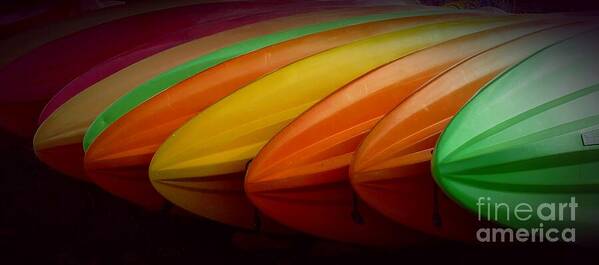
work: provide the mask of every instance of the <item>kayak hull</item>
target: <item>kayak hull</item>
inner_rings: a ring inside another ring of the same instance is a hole
[[[179,65],[191,60],[196,56],[203,56],[231,44],[266,33],[296,26],[300,26],[314,19],[314,14],[310,13],[278,18],[267,20],[272,14],[265,17],[261,15],[252,18],[265,21],[255,23],[261,29],[253,29],[254,24],[242,26],[242,21],[221,22],[217,21],[213,22],[214,26],[205,32],[217,31],[222,27],[232,27],[241,26],[233,29],[217,33],[182,44],[154,55],[127,67],[116,73],[98,82],[77,94],[63,104],[50,115],[39,127],[34,138],[34,148],[38,151],[48,148],[62,145],[81,144],[87,129],[98,114],[125,93],[137,86],[157,76],[162,72],[174,69]],[[65,155],[65,157],[76,157],[80,152]],[[83,161],[82,156],[74,161]],[[75,167],[84,167],[83,163]],[[49,165],[55,168],[61,168],[57,166]]]
[[[385,114],[435,76],[466,58],[484,50],[533,32],[550,27],[555,23],[536,21],[523,22],[514,19],[514,24],[472,34],[445,42],[409,55],[370,72],[331,94],[298,117],[272,140],[270,144],[277,146],[261,156],[269,162],[263,162],[264,167],[255,170],[263,173],[255,175],[249,175],[246,181],[248,197],[261,196],[261,189],[272,191],[279,189],[280,197],[287,188],[294,192],[303,188],[312,190],[314,185],[327,185],[338,181],[347,182],[349,178],[349,167],[353,153],[366,135]],[[435,235],[439,235],[438,230],[427,229],[432,217],[432,209],[431,196],[414,196],[419,200],[405,200],[406,203],[412,203],[407,211],[400,210],[402,218],[391,218],[400,224]],[[410,190],[409,195],[420,194],[416,188],[418,179],[413,179],[409,184],[386,187],[379,183],[366,183],[356,186],[357,193],[375,210],[381,201],[391,205],[398,200],[384,200],[394,196],[403,198],[407,195],[392,191],[395,187],[404,192]],[[256,200],[261,209],[274,215],[278,212],[288,211],[287,206],[276,209],[269,209],[273,204],[266,204],[261,200]],[[275,179],[288,184],[293,181],[302,183],[295,187],[277,186]],[[431,174],[427,163],[413,167],[426,170],[426,174]],[[434,188],[432,178],[422,180],[431,184],[423,183],[423,187]],[[412,221],[422,216],[427,216],[422,220]],[[406,221],[400,219],[407,217],[412,218]],[[419,214],[409,214],[414,210]],[[392,181],[384,184],[391,185]],[[402,190],[404,186],[409,189]]]
[[[449,195],[467,209],[495,222],[514,228],[532,229],[541,226],[558,228],[560,232],[575,228],[575,242],[584,244],[596,242],[599,237],[597,206],[599,201],[596,172],[599,164],[597,145],[592,144],[592,135],[596,135],[599,128],[599,108],[596,103],[599,99],[599,80],[596,75],[599,65],[595,49],[599,40],[599,32],[596,28],[546,48],[511,68],[485,87],[458,112],[441,137],[433,158],[433,172],[438,183]],[[516,205],[527,204],[533,209],[560,203],[559,219],[545,218],[543,214],[532,214],[529,219],[512,218]],[[508,211],[497,208],[500,203],[508,207]],[[479,211],[479,206],[489,210]],[[477,123],[477,127],[466,126]]]
[[[143,157],[151,157],[153,152],[162,141],[151,142],[151,144],[114,153],[110,152],[106,153],[106,149],[117,147],[121,147],[122,139],[131,140],[136,143],[140,140],[145,140],[146,133],[156,136],[160,139],[166,139],[178,125],[182,124],[190,116],[195,113],[192,111],[182,117],[174,118],[165,115],[162,125],[155,129],[143,131],[140,135],[132,135],[129,133],[117,138],[106,138],[96,145],[93,144],[86,154],[85,163],[86,170],[91,178],[94,180],[103,178],[97,183],[109,183],[110,181],[105,179],[113,177],[112,170],[122,173],[129,168],[134,169],[148,167],[149,161]],[[298,17],[294,22],[307,28],[313,23],[320,21],[324,23],[328,21],[335,21],[336,17],[343,18],[349,18],[361,15],[366,15],[384,12],[384,8],[374,8],[370,9],[356,8],[349,8],[345,10],[339,10],[325,11],[314,13],[309,16]],[[199,102],[198,107],[206,106],[222,97],[227,96],[227,90],[215,90],[214,89],[204,91],[199,95],[201,99]],[[229,63],[225,61],[223,66],[216,65],[214,69],[207,69],[209,75],[216,75],[225,79],[217,79],[209,78],[212,85],[216,88],[220,88],[218,85],[221,80],[226,82],[230,80],[226,73],[218,70],[227,70]],[[103,118],[114,116],[110,112],[114,107],[119,113],[123,110],[114,102],[111,107],[98,117],[92,126],[88,131],[84,140],[84,147],[88,146],[86,139],[93,132],[97,132],[96,124],[105,124]],[[181,87],[184,95],[187,94],[190,87],[195,87],[194,83],[199,81],[193,77],[174,87],[175,88]],[[238,226],[247,228],[255,226],[253,218],[238,219]],[[135,174],[138,180],[147,182],[147,171],[142,171],[132,170],[131,175]],[[243,85],[235,82],[249,82],[244,75],[241,79],[232,79],[233,88]],[[149,189],[146,194],[155,193],[155,197],[159,196],[155,189],[150,187],[149,183],[145,183],[143,186]],[[264,53],[260,53],[255,57],[250,57],[252,62],[263,61]],[[125,188],[121,188],[118,196],[130,199]],[[243,47],[245,42],[233,45],[232,47]],[[154,90],[155,86],[144,84],[145,89],[150,88]],[[156,122],[160,115],[153,116],[152,122]],[[153,81],[161,84],[157,86],[164,86],[161,80]],[[232,220],[226,220],[225,223],[234,224]],[[109,163],[104,163],[103,159],[108,159]],[[190,104],[186,105],[196,107],[196,104]],[[193,207],[194,211],[202,207]],[[190,109],[183,107],[184,112]],[[236,61],[234,60],[230,63],[235,65]],[[204,72],[200,72],[200,76],[204,76]],[[253,45],[252,40],[246,41]],[[165,82],[171,82],[167,77]],[[178,201],[177,199],[169,198],[170,200]],[[317,18],[318,14],[321,14],[321,18]],[[332,16],[325,16],[322,14],[329,14]],[[105,189],[111,189],[111,187],[106,186]],[[217,51],[213,54],[222,54]],[[127,101],[123,98],[118,101]],[[145,203],[140,200],[140,205]],[[285,34],[285,32],[273,34]],[[168,94],[165,98],[170,99]],[[239,54],[235,56],[241,56],[244,54]],[[227,55],[227,51],[222,53]],[[169,100],[167,105],[171,105]],[[139,197],[135,200],[143,199]],[[188,205],[188,203],[183,203],[183,205]],[[201,215],[209,217],[211,215]],[[249,204],[245,201],[244,205]],[[137,87],[135,91],[140,90]],[[245,196],[236,196],[242,198]],[[173,73],[177,74],[178,70]],[[132,181],[130,185],[134,185]]]
[[[229,133],[233,134],[232,128],[225,132],[221,138],[209,133],[225,126],[223,121],[219,119],[218,124],[210,124],[215,117],[226,117],[230,115],[236,119],[243,120],[240,116],[244,116],[242,103],[235,101],[247,97],[248,101],[257,105],[262,99],[249,99],[250,95],[260,97],[258,91],[271,96],[266,88],[271,88],[276,91],[278,86],[286,86],[280,91],[285,91],[288,98],[303,108],[287,113],[281,106],[281,111],[288,115],[278,123],[265,117],[265,122],[273,122],[264,126],[264,130],[256,130],[254,135],[246,138],[253,140],[257,137],[263,137],[268,140],[290,121],[305,110],[301,100],[303,92],[310,93],[315,91],[306,92],[299,89],[301,82],[290,76],[298,76],[291,73],[295,71],[304,73],[311,72],[306,76],[311,76],[314,68],[321,69],[323,64],[315,62],[320,60],[331,59],[325,61],[332,62],[332,55],[346,51],[353,51],[354,45],[360,45],[353,43],[305,59],[288,66],[238,91],[208,108],[178,130],[160,147],[151,164],[151,179],[165,179],[169,178],[178,179],[192,178],[191,174],[198,172],[193,178],[208,177],[215,172],[228,170],[240,172],[248,162],[240,156],[230,160],[217,160],[221,154],[228,154],[228,150],[224,151],[214,146],[206,145],[202,142],[193,142],[197,146],[201,146],[201,149],[197,149],[198,153],[191,153],[195,148],[189,148],[188,136],[196,139],[205,137],[218,142],[228,143],[240,141],[245,139],[245,135],[229,137]],[[403,244],[413,240],[417,240],[418,236],[412,236],[418,233],[392,223],[377,214],[369,215],[371,219],[370,223],[360,226],[354,223],[351,219],[341,218],[341,216],[348,217],[342,213],[342,208],[337,212],[331,212],[331,218],[335,216],[342,219],[325,219],[315,218],[311,213],[301,220],[302,226],[297,226],[297,217],[293,220],[285,220],[284,217],[288,217],[287,211],[277,214],[260,204],[263,200],[253,198],[254,194],[262,198],[265,193],[269,196],[273,194],[286,194],[278,190],[286,190],[295,191],[296,186],[289,182],[301,183],[301,180],[297,181],[284,179],[280,181],[281,185],[292,185],[284,188],[280,186],[271,190],[256,190],[252,183],[246,181],[245,187],[253,203],[268,216],[290,227],[301,231],[330,239],[362,244],[375,244],[379,243],[383,245],[389,244],[393,237],[398,244]],[[303,187],[297,190],[299,194],[299,201],[315,201],[309,206],[318,207],[317,201],[326,198],[333,197],[340,198],[344,195],[352,193],[349,182],[345,178],[345,181],[334,182],[342,186],[326,189],[315,184],[302,192]],[[250,163],[247,179],[251,179],[254,171],[260,169],[262,164],[269,164],[261,159],[260,155]],[[259,150],[262,144],[253,146],[248,144],[251,149],[241,154],[251,158],[255,155],[253,147]],[[335,79],[341,79],[348,82],[360,75],[351,76],[356,73],[350,71],[349,77],[334,76]],[[202,156],[203,148],[217,150],[214,156],[210,155]],[[385,236],[390,231],[397,231],[405,234],[405,237]],[[261,152],[266,153],[271,149],[270,144],[277,145],[274,138]],[[354,52],[351,54],[360,54],[365,57],[371,54],[369,51]],[[408,47],[405,53],[409,54],[412,48],[416,51],[422,47],[412,47],[408,43]],[[326,95],[315,97],[305,103],[314,103]],[[231,152],[244,151],[244,147],[231,147]],[[295,84],[301,92],[295,97]],[[302,81],[314,83],[312,79],[307,78]],[[319,190],[321,193],[310,193],[309,190]],[[364,239],[369,235],[377,235],[368,240]],[[344,64],[342,59],[338,64],[349,65],[356,65],[348,63]],[[399,32],[413,32],[409,28]],[[490,26],[498,21],[494,21],[484,25]],[[278,209],[289,209],[280,205]],[[255,109],[248,106],[248,110],[255,111]],[[283,203],[289,201],[280,197]],[[338,210],[334,207],[329,207],[329,210]],[[329,83],[324,86],[331,86],[331,90],[335,90]],[[352,200],[350,195],[345,201]],[[297,216],[305,214],[295,212]],[[278,102],[274,101],[274,105],[279,106]],[[254,116],[244,121],[255,119]],[[336,226],[337,222],[344,225]],[[455,22],[445,22],[451,25]],[[421,26],[425,28],[436,26]],[[274,109],[275,113],[280,109]],[[306,207],[304,204],[298,207]],[[321,210],[315,209],[315,213]],[[325,195],[330,192],[331,196]],[[445,35],[441,34],[440,39]],[[305,108],[310,106],[306,104]],[[402,55],[394,55],[400,57]]]
[[[70,144],[57,146],[38,150],[35,150],[37,157],[52,169],[72,177],[78,180],[89,182],[91,180],[86,175],[83,163],[84,152],[80,144],[76,143],[74,144]]]
[[[399,105],[381,120],[360,146],[352,165],[352,178],[357,191],[366,198],[369,188],[381,189],[381,183],[388,184],[380,195],[374,195],[372,206],[399,221],[422,227],[427,233],[436,233],[446,237],[471,241],[475,240],[477,229],[488,225],[466,210],[461,208],[445,195],[440,193],[434,184],[430,169],[433,150],[439,136],[453,116],[478,90],[504,70],[547,46],[589,29],[592,25],[584,23],[569,23],[529,34],[486,51],[457,65],[430,82]],[[419,215],[409,216],[405,214],[408,210],[413,210],[409,200],[391,200],[400,192],[389,188],[402,186],[406,188],[401,196],[415,197],[427,202],[429,212],[418,211]],[[436,222],[431,222],[431,216],[436,218]],[[471,73],[466,78],[462,73]],[[413,185],[418,188],[409,189]]]
[[[364,245],[398,247],[425,241],[426,237],[422,234],[393,222],[372,209],[362,202],[353,201],[354,193],[349,182],[319,186],[309,189],[253,192],[251,197],[252,203],[259,206],[262,213],[292,228],[325,238],[345,242],[351,242]],[[322,224],[314,226],[314,219],[318,219]],[[272,209],[285,209],[285,211],[277,210]]]
[[[244,55],[211,68],[180,83],[157,95],[126,114],[104,130],[92,143],[86,154],[85,164],[93,178],[111,178],[111,170],[122,171],[128,168],[148,167],[150,160],[136,158],[152,156],[158,148],[173,132],[201,110],[247,84],[281,67],[315,53],[377,33],[389,31],[408,22],[401,19],[354,26],[310,35],[278,44]],[[153,185],[166,198],[178,205],[183,205],[188,210],[203,216],[212,216],[216,220],[221,220],[220,215],[204,212],[206,203],[213,203],[203,199],[206,195],[199,190],[196,191],[198,198],[192,200],[185,185],[195,186],[194,180],[177,186],[163,185],[165,181],[159,181]],[[242,184],[239,188],[239,194],[235,194],[233,198],[243,198],[243,204],[249,214],[239,225],[243,227],[253,226],[253,207],[246,208],[249,203],[242,193]],[[181,196],[171,190],[175,187],[182,187]],[[245,212],[237,209],[236,203],[231,206],[231,212]],[[233,224],[229,217],[222,222]],[[139,176],[140,180],[147,176],[147,172]],[[110,157],[107,164],[102,160],[106,157]],[[201,178],[192,178],[201,183]],[[270,59],[265,63],[265,57]],[[237,180],[242,183],[242,178]]]

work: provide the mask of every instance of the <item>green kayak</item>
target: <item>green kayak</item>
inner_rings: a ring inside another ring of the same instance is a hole
[[[433,172],[437,182],[449,196],[484,220],[490,220],[504,225],[513,231],[513,240],[578,242],[599,239],[599,147],[599,30],[595,29],[578,35],[543,49],[505,72],[482,89],[453,119],[440,138],[433,156]],[[510,232],[499,236],[492,231],[479,231],[479,241],[509,240]]]
[[[128,112],[155,95],[184,80],[211,67],[245,54],[279,43],[311,34],[370,22],[381,21],[399,18],[441,14],[474,12],[461,10],[430,8],[423,9],[388,13],[354,17],[300,27],[289,30],[261,36],[241,42],[232,45],[215,51],[190,61],[161,74],[137,87],[114,102],[97,117],[89,128],[84,137],[83,144],[84,150],[87,150],[91,143],[109,126]]]

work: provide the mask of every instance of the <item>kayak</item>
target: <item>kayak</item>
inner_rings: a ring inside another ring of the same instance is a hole
[[[562,235],[566,229],[575,229],[575,240],[579,243],[596,241],[599,235],[598,223],[599,197],[597,172],[599,168],[599,104],[599,56],[596,51],[599,44],[599,30],[593,30],[550,46],[511,68],[481,90],[457,113],[441,136],[433,155],[433,172],[437,182],[449,196],[470,211],[481,214],[481,219],[495,221],[508,227],[531,229],[542,227],[559,229],[562,236],[559,241],[572,239]],[[543,204],[550,209],[543,209],[541,214],[514,218],[515,210],[519,204],[529,205],[536,212]],[[561,209],[553,208],[555,219],[551,219],[548,213],[558,202]],[[550,240],[552,235],[548,232],[545,236]]]
[[[347,212],[353,205],[352,190],[349,184],[348,169],[354,152],[371,128],[388,112],[410,95],[420,89],[425,82],[464,59],[511,40],[559,24],[553,20],[533,20],[523,18],[511,20],[512,24],[471,34],[448,41],[409,55],[373,71],[353,81],[346,86],[336,91],[302,114],[275,136],[261,152],[251,165],[252,171],[246,178],[246,191],[248,195],[262,211],[274,216],[285,216],[296,210],[282,202],[272,202],[273,198],[269,198],[274,191],[278,197],[295,196],[311,202],[318,202],[319,198],[310,198],[309,190],[321,189],[327,186],[346,190],[340,191],[329,188],[330,193],[347,194],[345,198],[339,197],[337,202],[346,204],[331,205],[325,202],[333,195],[320,194],[323,203],[313,203],[304,206],[302,215],[307,217],[296,221],[325,230],[330,230],[352,220],[346,215],[336,214],[344,220],[336,220],[332,217],[322,218],[313,218],[317,211],[322,211],[325,206],[329,212]],[[368,206],[376,210],[380,208],[373,199],[382,198],[387,189],[373,191],[368,194],[358,191]],[[425,232],[420,223],[402,222],[393,216],[388,216],[393,220],[403,225]],[[430,221],[430,215],[426,215],[426,221]],[[419,201],[408,200],[413,204]]]
[[[462,62],[430,81],[387,114],[372,130],[362,142],[355,155],[350,170],[352,182],[358,192],[380,211],[400,222],[420,227],[431,233],[437,233],[446,237],[472,241],[476,240],[477,228],[488,223],[478,221],[477,217],[462,209],[438,189],[431,175],[430,166],[431,154],[439,135],[452,117],[482,86],[490,81],[507,68],[548,46],[597,26],[590,23],[579,22],[548,29],[527,35],[503,44]],[[376,197],[377,191],[380,197]]]
[[[159,192],[165,186],[180,185],[216,185],[220,176],[229,176],[226,180],[243,182],[243,174],[250,159],[254,157],[266,142],[288,123],[314,103],[363,74],[379,66],[416,51],[447,40],[483,30],[507,24],[509,19],[505,17],[479,18],[457,18],[455,20],[426,24],[375,36],[322,52],[289,65],[246,86],[207,108],[185,124],[163,143],[156,153],[150,165],[150,179]],[[383,245],[413,242],[417,238],[414,233],[398,226],[394,226],[386,220],[378,218],[377,221],[361,226],[359,235],[347,234],[338,237],[325,231],[316,234],[328,238],[365,244],[374,244]],[[243,194],[243,189],[226,191],[232,195]],[[303,227],[290,227],[302,231]],[[231,206],[220,204],[219,208]],[[280,222],[275,216],[269,216]]]
[[[209,3],[168,9],[129,17],[106,23],[84,30],[69,35],[41,46],[18,58],[7,65],[0,72],[0,105],[0,126],[9,131],[26,138],[30,138],[35,131],[36,124],[35,120],[46,102],[58,91],[69,82],[94,66],[139,45],[168,36],[173,31],[218,20],[245,13],[250,14],[258,12],[265,8],[264,4],[236,3]],[[210,26],[202,30],[211,31]],[[31,73],[35,73],[35,78],[31,78]]]
[[[81,144],[85,133],[92,122],[103,110],[120,97],[136,87],[145,83],[153,84],[163,82],[178,82],[175,78],[186,79],[185,74],[192,75],[195,66],[194,62],[206,58],[228,55],[226,47],[241,46],[260,36],[290,29],[312,23],[324,22],[340,18],[357,16],[366,12],[375,12],[384,8],[351,8],[349,9],[311,12],[268,20],[217,33],[182,44],[149,57],[129,66],[89,87],[68,100],[52,113],[39,127],[34,138],[34,148],[38,157],[48,165],[68,175],[85,179],[83,164],[84,152]]]
[[[174,1],[150,1],[127,3],[119,6],[88,13],[83,16],[74,18],[59,22],[46,24],[20,33],[0,42],[0,68],[19,57],[44,44],[82,30],[113,21],[131,16],[172,8],[197,4],[206,1],[198,0],[176,0]]]
[[[200,111],[238,89],[267,74],[293,62],[322,51],[368,37],[415,25],[426,23],[430,20],[448,20],[458,15],[435,16],[425,17],[421,15],[440,13],[427,11],[404,11],[399,12],[352,18],[334,22],[337,28],[279,43],[244,55],[208,69],[160,93],[124,115],[109,126],[107,122],[103,122],[105,129],[92,143],[85,156],[85,166],[87,171],[94,179],[103,178],[105,182],[124,174],[141,182],[146,182],[149,190],[155,193],[148,180],[148,168],[152,157],[160,145],[178,128]],[[204,216],[213,216],[205,205],[212,203],[203,201],[200,193],[190,189],[176,189],[159,190],[165,198],[191,212]],[[253,218],[237,218],[222,221],[226,223],[244,227],[252,224]],[[239,196],[245,208],[252,209],[244,197]],[[113,113],[114,104],[103,113]],[[116,183],[121,187],[125,188],[122,184]],[[186,192],[191,194],[182,196]],[[407,7],[400,10],[409,10]],[[197,193],[200,197],[194,198]],[[363,24],[372,21],[380,21]]]

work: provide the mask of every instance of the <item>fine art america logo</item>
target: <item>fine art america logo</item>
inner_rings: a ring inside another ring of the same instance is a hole
[[[532,204],[522,202],[515,205],[493,200],[491,197],[480,197],[476,203],[478,210],[478,221],[484,220],[496,223],[515,223],[526,224],[515,228],[509,228],[491,227],[478,229],[476,233],[477,241],[483,242],[575,242],[576,235],[576,231],[573,225],[576,220],[576,210],[579,206],[575,197],[571,197],[569,201],[561,202],[548,202]]]

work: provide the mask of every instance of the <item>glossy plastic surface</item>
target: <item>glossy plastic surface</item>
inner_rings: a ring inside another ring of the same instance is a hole
[[[540,223],[544,223],[545,227],[576,228],[576,242],[599,238],[598,219],[599,192],[598,188],[599,154],[599,104],[599,56],[596,51],[599,44],[599,30],[582,34],[544,49],[506,72],[488,85],[480,92],[455,116],[442,135],[435,151],[433,163],[436,180],[450,196],[474,213],[478,212],[477,200],[482,197],[482,216],[511,227],[526,228],[538,228]],[[567,208],[555,209],[555,217],[562,216],[562,220],[541,219],[549,215],[546,209],[541,215],[533,213],[527,221],[514,217],[514,209],[519,203],[529,204],[535,210],[543,204],[565,204]],[[507,204],[511,210],[506,211],[504,206],[497,211],[497,203]],[[572,197],[578,205],[572,210]],[[488,215],[487,206],[492,214]]]
[[[321,21],[329,21],[338,18],[351,17],[370,12],[381,11],[379,7],[366,10],[362,8],[348,9],[314,12],[273,19],[244,26],[210,35],[169,49],[142,60],[96,83],[70,99],[53,112],[39,127],[34,138],[34,148],[39,158],[52,167],[68,175],[86,179],[83,167],[84,152],[81,146],[85,133],[92,122],[103,110],[120,97],[141,84],[175,75],[180,76],[182,71],[188,71],[193,64],[185,63],[194,59],[201,58],[228,46],[237,44],[265,34],[269,34]]]
[[[217,175],[238,174],[244,171],[249,160],[253,158],[267,141],[302,112],[329,94],[360,76],[375,68],[416,51],[450,39],[506,24],[508,18],[462,18],[455,21],[434,23],[401,30],[369,38],[320,53],[287,66],[239,90],[206,109],[176,131],[160,148],[153,159],[150,168],[150,177],[158,190],[174,184],[189,183],[196,185],[209,182]],[[323,231],[315,234],[329,238],[365,244],[398,244],[412,242],[414,233],[392,224],[373,213],[374,217],[369,225],[360,226],[358,234],[348,233],[339,236],[338,230]],[[233,194],[243,194],[241,188]],[[244,180],[239,178],[240,183]],[[297,229],[302,227],[291,227]]]
[[[264,35],[246,42],[230,46],[226,48],[209,55],[187,63],[184,65],[191,69],[184,73],[180,68],[178,71],[163,74],[160,78],[147,82],[134,89],[111,104],[111,106],[101,113],[92,124],[85,136],[83,143],[85,150],[103,130],[125,114],[145,101],[169,88],[179,82],[191,77],[196,74],[241,55],[282,42],[305,36],[311,34],[358,24],[373,21],[388,19],[402,14],[381,14],[369,16],[359,16],[343,20],[338,20],[327,23],[315,24],[282,32],[277,32],[272,34]],[[422,13],[445,13],[452,12],[452,10],[443,9],[439,10],[425,11]],[[395,10],[402,10],[419,9],[419,7],[401,7]],[[383,10],[382,8],[375,8],[375,12]],[[368,10],[362,9],[363,14],[367,14]]]
[[[308,199],[308,191],[320,187],[342,183],[349,183],[349,174],[348,169],[354,152],[367,134],[382,117],[405,99],[420,89],[425,82],[464,59],[513,39],[554,26],[560,22],[540,21],[520,23],[514,18],[513,24],[457,38],[407,56],[371,72],[335,92],[305,112],[272,139],[253,162],[251,174],[246,177],[246,191],[254,203],[264,212],[272,216],[286,216],[289,209],[283,202],[273,203],[269,196],[274,191],[283,197],[287,189],[290,197],[299,197],[301,193]],[[431,207],[425,207],[424,202],[413,200],[398,201],[389,199],[382,195],[402,193],[390,187],[373,189],[368,185],[360,185],[356,188],[366,188],[367,192],[358,191],[364,200],[375,209],[379,209],[378,205],[372,203],[374,197],[390,205],[410,203],[431,213]],[[344,198],[346,205],[339,205],[337,209],[324,203],[329,196],[322,195],[323,204],[315,203],[310,205],[313,209],[304,213],[308,217],[326,204],[330,212],[336,211],[343,212],[352,204],[352,196]],[[426,219],[415,222],[406,222],[389,214],[389,217],[401,224],[427,232],[432,232],[422,227],[423,223],[430,222],[432,214],[427,214]],[[318,226],[337,225],[329,217],[326,224],[319,218],[307,218],[300,221],[305,225]],[[417,215],[402,208],[397,211],[404,210],[402,217]],[[347,188],[347,184],[337,186]],[[344,194],[352,194],[350,189]],[[310,198],[316,202],[320,198]]]
[[[425,23],[430,19],[420,16],[411,18],[399,19],[353,26],[311,35],[278,44],[244,55],[211,68],[174,86],[134,109],[106,129],[93,143],[86,153],[85,166],[88,172],[94,179],[103,178],[105,183],[124,174],[136,179],[145,186],[149,186],[147,170],[151,159],[158,147],[177,129],[193,116],[207,107],[238,89],[267,74],[293,62],[316,53],[361,39],[399,29]],[[211,200],[206,202],[200,198],[192,199],[179,194],[189,192],[192,197],[195,191],[187,189],[169,189],[161,192],[166,198],[188,210],[200,214],[206,209],[205,203],[215,203]],[[397,17],[414,16],[423,12],[411,11],[365,17],[386,19]],[[446,16],[435,20],[450,19],[454,16]],[[153,187],[147,187],[153,192]]]
[[[447,237],[465,240],[474,240],[478,226],[487,224],[477,221],[476,216],[462,209],[445,196],[436,186],[431,176],[430,165],[431,154],[438,137],[450,119],[476,91],[505,69],[547,46],[593,27],[593,25],[577,23],[570,25],[554,28],[525,36],[492,49],[463,62],[433,80],[399,105],[379,122],[361,145],[352,164],[352,181],[358,193],[377,209],[396,220],[421,228],[430,233],[437,233]]]

